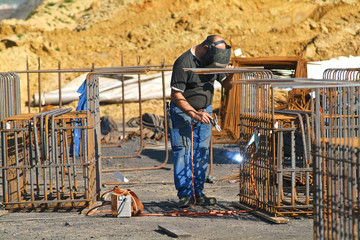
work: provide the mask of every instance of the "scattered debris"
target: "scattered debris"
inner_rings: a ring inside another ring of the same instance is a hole
[[[100,119],[101,137],[101,143],[118,143],[122,138],[122,134],[119,130],[116,122],[109,116],[102,116]]]
[[[155,114],[146,113],[142,115],[142,123],[144,127],[146,130],[143,135],[144,139],[162,140],[164,137],[164,125],[165,127],[164,121],[164,117],[160,117]],[[139,127],[140,125],[140,119],[139,117],[135,117],[130,119],[126,124],[130,127]]]
[[[166,233],[171,236],[179,238],[184,237],[191,237],[191,234],[183,230],[178,227],[171,224],[163,224],[158,226],[160,230]]]

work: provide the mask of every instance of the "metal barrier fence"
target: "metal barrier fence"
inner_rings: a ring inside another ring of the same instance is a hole
[[[19,95],[20,97],[20,80],[18,74],[13,72],[9,72],[7,73],[0,73],[0,120],[1,120],[6,117],[9,117],[15,115],[20,114],[21,110],[20,100]]]
[[[358,68],[329,68],[324,71],[323,76],[324,79],[347,80],[352,81],[359,81],[360,79],[360,69]]]
[[[314,122],[315,135],[314,164],[315,191],[314,210],[314,239],[359,239],[360,235],[360,215],[359,211],[360,207],[359,195],[360,179],[360,154],[359,143],[360,131],[359,127],[360,97],[360,86],[347,87],[321,88],[316,90],[316,107],[315,115],[317,116]],[[359,69],[329,69],[324,72],[324,78],[334,77],[338,80],[342,80],[359,81]]]

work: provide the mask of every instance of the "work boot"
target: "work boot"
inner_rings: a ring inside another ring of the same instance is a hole
[[[184,208],[189,207],[193,204],[193,201],[191,197],[189,196],[182,196],[179,201],[178,203],[178,207],[180,208]]]
[[[197,196],[196,197],[196,204],[199,205],[203,206],[210,205],[214,205],[218,202],[217,201],[215,197],[208,197],[204,194]]]

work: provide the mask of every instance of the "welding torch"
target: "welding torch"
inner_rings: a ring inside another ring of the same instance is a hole
[[[211,121],[211,123],[219,133],[220,132],[222,131],[221,128],[218,124],[218,121],[217,116],[214,112],[214,118],[209,120]]]
[[[244,151],[246,151],[250,145],[254,143],[255,145],[255,152],[253,153],[257,153],[258,152],[258,148],[260,139],[260,133],[261,132],[257,133],[258,127],[255,127],[255,129],[253,133],[250,138],[250,139],[245,148]]]

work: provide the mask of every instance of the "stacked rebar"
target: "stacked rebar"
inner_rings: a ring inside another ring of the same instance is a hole
[[[360,235],[360,215],[359,211],[360,207],[359,195],[360,179],[360,159],[359,138],[360,134],[359,125],[360,99],[360,86],[354,86],[352,87],[330,88],[321,88],[316,91],[315,131],[316,145],[314,153],[315,167],[314,165],[315,188],[315,199],[314,203],[315,207],[314,236],[315,239],[359,239]],[[324,78],[334,77],[338,80],[358,81],[360,74],[359,69],[329,69],[324,72]]]

